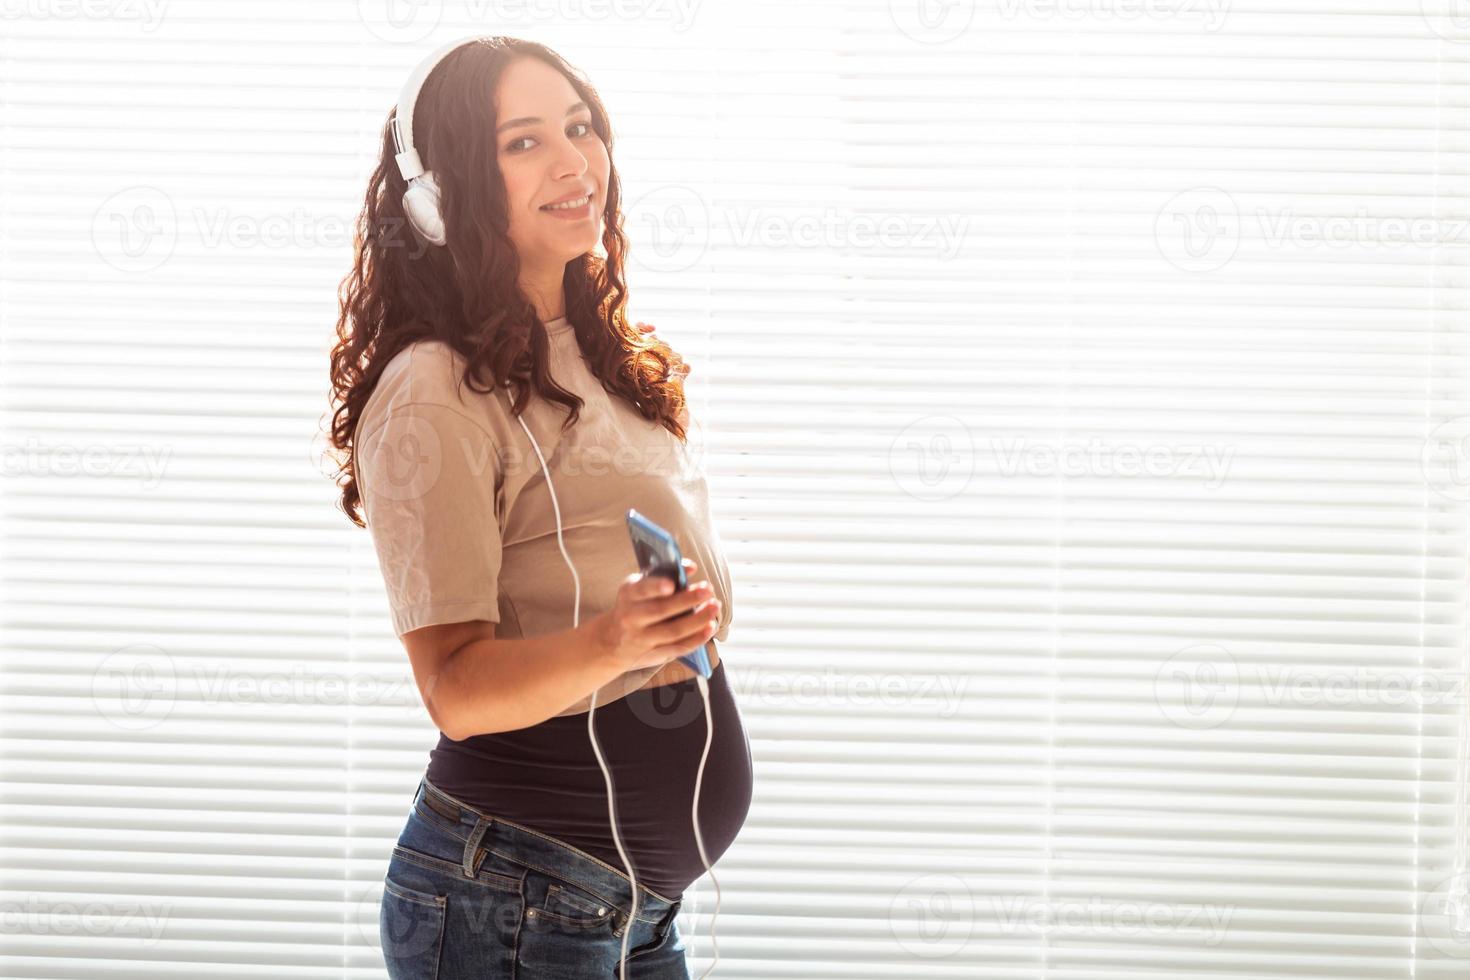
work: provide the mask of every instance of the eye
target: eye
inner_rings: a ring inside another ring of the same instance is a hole
[[[527,136],[519,138],[513,141],[505,147],[507,152],[522,152],[516,148],[522,143],[528,140],[532,140],[535,138]],[[585,128],[588,132],[577,135],[596,134],[591,128],[590,122],[578,122],[569,127],[569,131],[578,128]]]

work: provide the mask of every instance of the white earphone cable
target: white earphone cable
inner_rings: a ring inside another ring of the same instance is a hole
[[[632,864],[621,840],[615,806],[615,793],[612,774],[602,753],[594,725],[597,692],[593,691],[590,697],[588,716],[588,735],[607,787],[609,818],[615,844],[629,876],[632,901],[631,909],[623,928],[620,955],[620,980],[626,980],[626,964],[628,945],[638,908],[638,888]],[[712,972],[719,959],[718,946],[713,933],[713,924],[718,915],[720,903],[720,888],[709,861],[700,831],[698,808],[703,776],[713,737],[713,722],[707,678],[696,674],[696,681],[703,700],[707,725],[706,740],[696,776],[692,813],[692,824],[701,860],[715,887],[716,903],[711,922],[711,942],[715,959],[701,976],[701,980]],[[530,440],[546,479],[556,521],[558,546],[573,578],[574,590],[573,628],[579,626],[580,578],[565,548],[559,506],[546,461],[537,441],[524,420],[517,414],[518,420]]]
[[[713,952],[713,959],[708,969],[700,976],[700,980],[712,973],[719,960],[718,945],[714,931],[714,923],[719,913],[721,895],[719,883],[714,874],[703,843],[699,818],[699,801],[703,774],[713,738],[713,720],[707,679],[701,675],[696,675],[696,682],[703,699],[707,724],[706,740],[696,776],[692,812],[692,824],[701,861],[714,886],[716,898],[714,911],[711,918],[710,939]]]
[[[626,961],[628,942],[637,913],[638,897],[636,878],[631,862],[621,842],[615,808],[615,794],[612,775],[603,755],[595,733],[594,722],[597,692],[593,690],[590,699],[587,723],[589,739],[603,776],[607,790],[609,817],[615,845],[628,873],[632,902],[631,909],[623,929],[620,957],[620,979],[626,980]],[[573,627],[579,626],[580,590],[580,578],[567,552],[564,543],[559,505],[546,461],[537,441],[522,417],[516,416],[526,433],[543,470],[555,515],[558,545],[564,560],[572,574],[574,585]]]

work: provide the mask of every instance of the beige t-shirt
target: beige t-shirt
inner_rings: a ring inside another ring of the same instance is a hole
[[[427,625],[478,620],[497,622],[496,638],[532,637],[573,628],[574,581],[558,546],[555,512],[539,460],[503,389],[481,394],[458,382],[465,360],[445,343],[430,340],[415,343],[390,360],[360,417],[354,444],[356,475],[398,636]],[[563,542],[580,578],[579,624],[611,608],[623,578],[639,570],[625,515],[631,507],[672,533],[684,556],[697,563],[694,579],[708,579],[723,608],[714,640],[725,641],[733,614],[729,574],[708,505],[706,479],[692,450],[660,424],[643,419],[625,400],[606,391],[587,367],[570,321],[563,317],[545,323],[551,352],[549,369],[556,382],[585,401],[579,421],[563,434],[567,408],[533,394],[524,415],[550,470],[561,520]],[[659,667],[628,672],[598,692],[599,707],[642,687]],[[591,699],[584,698],[557,716],[586,712]]]

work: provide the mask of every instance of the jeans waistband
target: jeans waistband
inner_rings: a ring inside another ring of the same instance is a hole
[[[606,899],[625,913],[631,908],[632,882],[626,874],[585,852],[555,838],[474,808],[439,789],[425,777],[421,778],[413,797],[415,808],[420,802],[446,820],[459,825],[459,832],[449,831],[465,841],[464,866],[471,876],[489,850],[507,859],[562,878]],[[658,924],[678,912],[683,900],[670,899],[639,883],[637,919]]]

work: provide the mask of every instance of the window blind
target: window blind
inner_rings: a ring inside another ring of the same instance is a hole
[[[1466,346],[1466,121],[1470,24],[1454,4],[1125,2],[524,5],[353,2],[70,5],[29,0],[0,10],[0,424],[7,466],[0,484],[0,975],[10,978],[381,977],[376,908],[388,854],[435,736],[391,628],[369,537],[338,514],[321,432],[334,300],[381,124],[409,67],[439,42],[483,31],[544,39],[588,73],[610,104],[627,207],[633,308],[691,361],[691,403],[736,592],[736,623],[723,652],[756,756],[756,797],[742,835],[720,863],[719,978],[1459,978],[1470,961],[1470,912],[1454,904],[1465,875],[1467,511],[1470,487]],[[693,976],[709,965],[709,881],[685,900]]]

